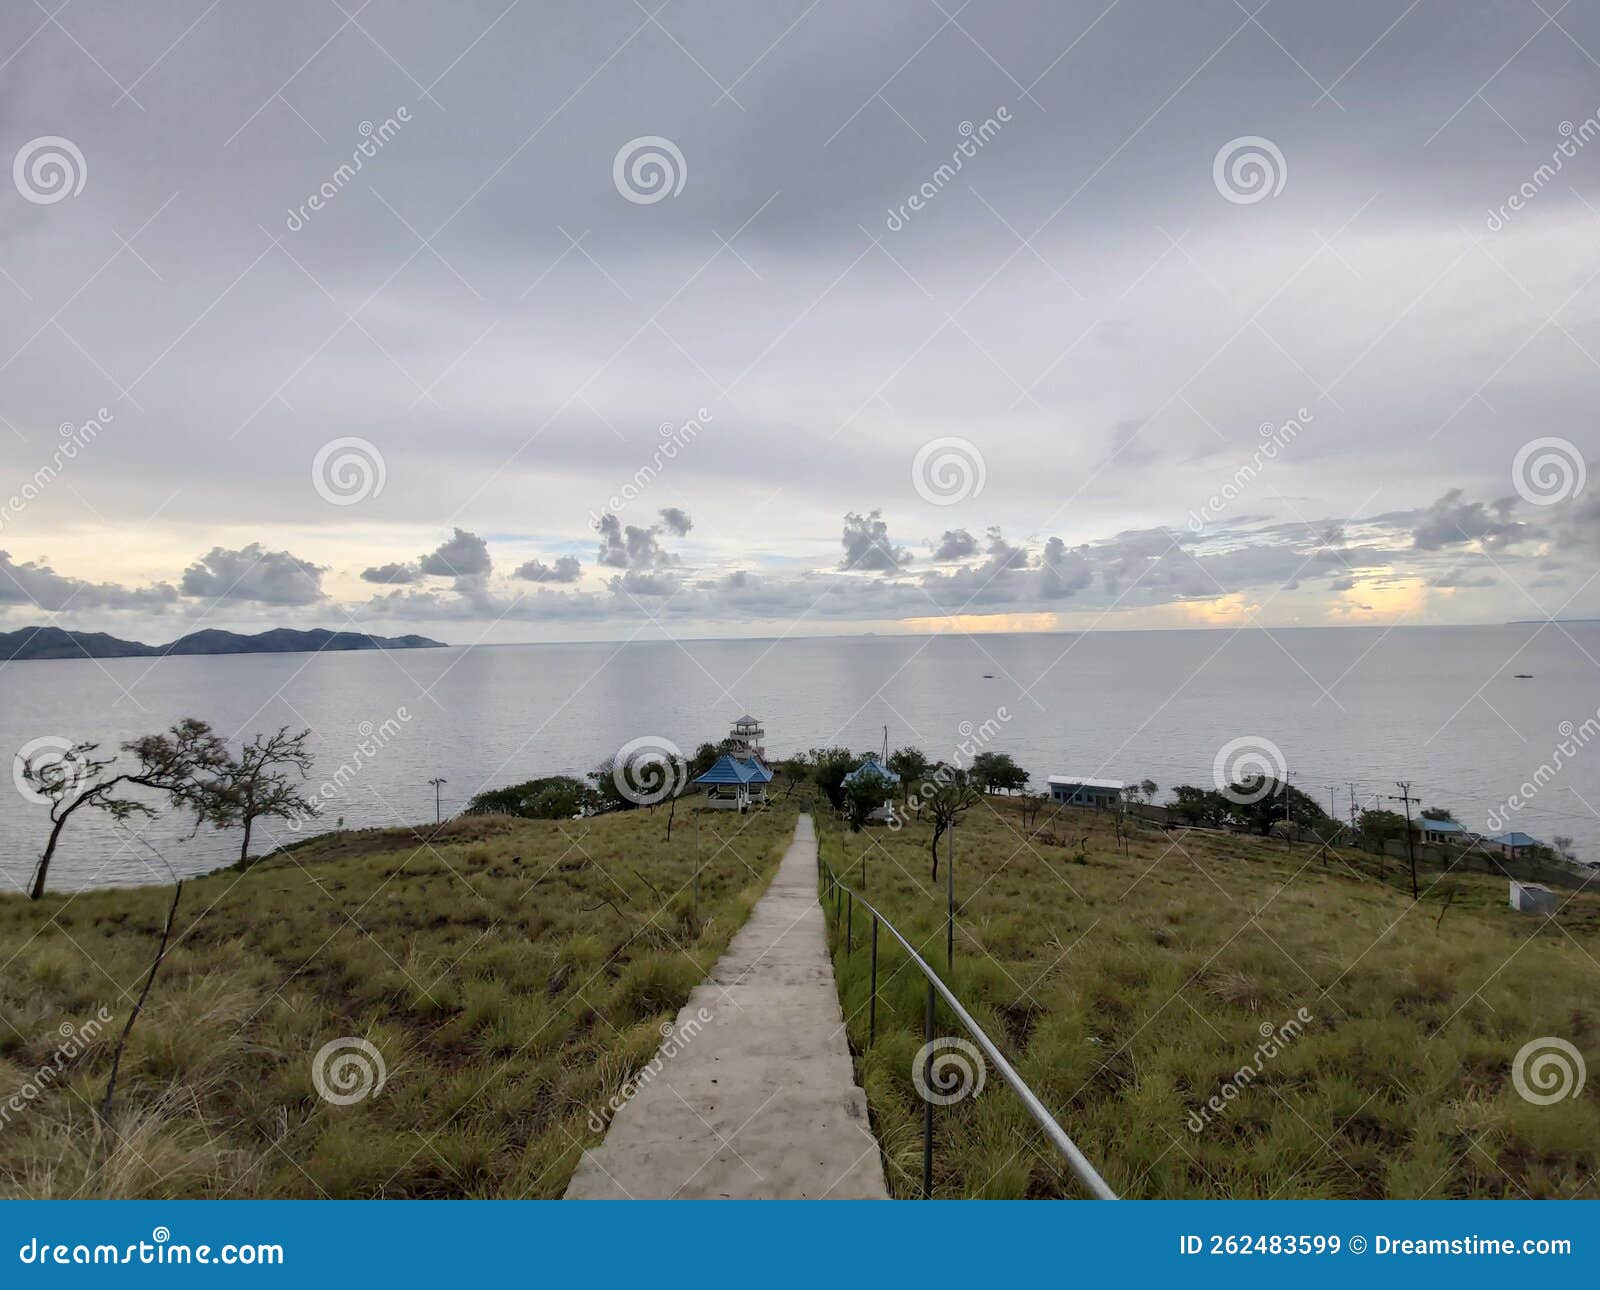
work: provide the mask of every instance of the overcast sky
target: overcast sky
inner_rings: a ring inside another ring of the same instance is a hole
[[[965,629],[1439,622],[1599,616],[1600,478],[1589,482],[1600,370],[1600,7],[1549,0],[1181,0],[630,3],[152,0],[52,2],[0,9],[0,145],[14,162],[0,211],[0,628],[49,622],[159,641],[198,627],[324,626],[423,632],[454,642],[929,629],[948,616]]]

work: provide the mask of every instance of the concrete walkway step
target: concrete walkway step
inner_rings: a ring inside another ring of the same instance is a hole
[[[634,1096],[617,1112],[601,1145],[584,1153],[567,1191],[567,1199],[636,1198],[887,1198],[879,1145],[870,1130],[864,1094],[854,1080],[816,886],[816,839],[812,818],[803,814],[774,880],[705,982],[694,990],[657,1056],[656,1073],[642,1077]]]

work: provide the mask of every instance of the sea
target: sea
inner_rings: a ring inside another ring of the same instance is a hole
[[[1041,788],[1051,774],[1156,782],[1158,802],[1177,784],[1205,785],[1258,768],[1281,774],[1341,818],[1372,805],[1401,810],[1402,782],[1420,807],[1447,807],[1467,829],[1570,838],[1578,860],[1600,861],[1600,623],[1458,627],[1331,627],[860,636],[452,647],[426,650],[8,662],[0,665],[0,750],[13,757],[13,785],[0,784],[0,890],[24,889],[49,830],[48,808],[27,793],[14,754],[43,740],[99,742],[103,753],[192,715],[233,742],[283,727],[309,730],[314,762],[305,787],[322,805],[320,818],[302,826],[260,822],[252,852],[328,829],[420,824],[458,812],[475,793],[554,773],[582,775],[629,745],[694,749],[749,713],[763,722],[769,757],[838,744],[862,753],[913,744],[933,759],[960,762],[986,749],[1010,754]],[[68,824],[49,878],[54,891],[153,883],[211,870],[237,859],[239,835],[211,831],[170,813],[119,822],[85,811]]]

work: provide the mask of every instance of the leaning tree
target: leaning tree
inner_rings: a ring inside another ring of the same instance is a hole
[[[45,749],[28,758],[20,769],[24,785],[48,807],[51,827],[33,878],[29,896],[36,901],[44,895],[49,869],[64,829],[71,818],[85,808],[103,811],[118,822],[154,814],[154,808],[141,799],[126,796],[126,789],[135,786],[168,794],[175,802],[201,813],[211,779],[227,762],[226,748],[205,722],[186,718],[164,732],[122,744],[122,751],[136,759],[137,768],[114,773],[117,756],[100,756],[98,742],[79,742],[63,750]]]

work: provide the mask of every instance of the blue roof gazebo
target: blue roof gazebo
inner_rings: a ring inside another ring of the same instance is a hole
[[[772,781],[773,775],[758,759],[740,757],[725,753],[719,757],[708,770],[694,780],[696,784],[704,786],[706,790],[705,806],[712,809],[733,809],[743,812],[754,801],[766,801],[765,786]]]
[[[886,796],[882,806],[875,809],[868,815],[867,819],[887,822],[894,817],[893,787],[900,783],[900,776],[881,763],[875,755],[869,753],[860,764],[844,776],[841,783],[846,788],[858,782],[869,780],[881,781],[885,787]]]
[[[848,785],[863,777],[870,776],[882,779],[891,785],[900,783],[900,777],[881,763],[875,755],[869,754],[860,764],[844,776],[842,782]]]

